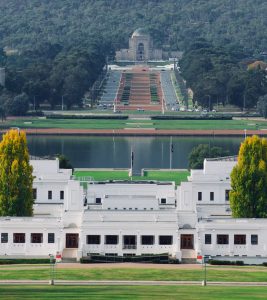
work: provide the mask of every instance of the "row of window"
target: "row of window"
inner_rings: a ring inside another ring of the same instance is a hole
[[[101,244],[101,235],[87,235],[86,238],[86,243],[90,245],[97,245]],[[117,235],[105,235],[104,238],[104,243],[107,245],[117,245],[119,242],[119,236]],[[144,235],[140,237],[140,241],[141,245],[154,245],[155,243],[155,236],[151,235]],[[169,236],[161,235],[163,236],[158,236],[158,244],[161,245],[172,245],[173,243],[173,236]],[[123,244],[126,245],[136,245],[137,240],[137,236],[131,236],[127,235],[122,237],[123,239]]]
[[[238,234],[239,235],[234,235],[234,244],[237,245],[246,245],[247,241],[247,239],[246,235],[242,235]],[[223,234],[218,234],[216,238],[217,238],[217,244],[222,245],[229,244],[229,235]],[[251,245],[258,245],[258,235],[251,235],[250,237],[250,241]],[[210,234],[205,234],[205,244],[212,244],[212,235]]]
[[[37,198],[37,190],[35,187],[33,190],[33,199],[36,200]],[[53,194],[51,190],[49,190],[48,193],[48,200],[52,200],[53,198]],[[60,200],[64,200],[64,191],[60,191],[60,196],[59,194]]]
[[[13,233],[13,243],[25,243],[26,238],[26,234],[24,233]],[[31,233],[30,235],[31,243],[43,243],[43,233]],[[7,233],[1,233],[1,243],[8,243],[9,239],[9,234]],[[48,243],[55,243],[55,234],[53,233],[48,233],[47,239]]]
[[[225,190],[225,201],[229,201],[229,196],[230,190]],[[213,201],[214,201],[214,192],[210,192],[210,199],[208,200]],[[202,192],[198,192],[198,201],[202,201]]]

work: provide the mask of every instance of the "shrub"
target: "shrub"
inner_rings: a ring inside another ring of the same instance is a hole
[[[24,259],[0,259],[0,265],[15,264],[48,264],[50,263],[50,259],[26,259],[22,258]]]

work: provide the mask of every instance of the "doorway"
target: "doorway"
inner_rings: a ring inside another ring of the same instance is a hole
[[[78,248],[78,246],[79,234],[78,234],[74,233],[76,234],[71,233],[70,235],[70,233],[68,234],[67,232],[66,237],[66,248]]]
[[[181,238],[180,241],[181,241],[180,245],[180,249],[194,249],[194,235],[192,234],[181,234]]]

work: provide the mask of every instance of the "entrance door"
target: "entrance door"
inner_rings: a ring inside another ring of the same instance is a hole
[[[143,43],[139,43],[138,45],[137,54],[137,60],[139,61],[143,61],[144,59],[144,45]]]
[[[78,244],[79,234],[66,234],[66,248],[78,248]]]
[[[181,234],[181,243],[180,248],[183,249],[194,249],[194,235],[192,234]]]

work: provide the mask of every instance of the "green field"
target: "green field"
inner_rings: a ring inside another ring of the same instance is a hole
[[[44,128],[77,129],[110,129],[139,128],[150,128],[172,130],[179,129],[192,130],[203,129],[210,130],[226,129],[231,130],[241,130],[248,129],[246,130],[267,129],[267,121],[259,120],[256,121],[252,120],[140,120],[115,120],[75,119],[44,119],[33,118],[29,119],[20,119],[12,120],[2,123],[3,126],[25,128]]]
[[[167,281],[202,281],[204,274],[202,269],[183,269],[179,268],[175,269],[144,268],[120,268],[119,265],[115,268],[110,268],[100,267],[96,268],[64,269],[56,269],[56,274],[55,278],[59,280],[126,280],[130,281],[135,280],[154,280],[158,281],[162,280]],[[232,268],[216,267],[207,267],[207,280],[210,281],[235,282],[266,282],[267,274],[267,268],[263,267],[236,267]],[[4,268],[0,268],[0,280],[14,279],[15,280],[50,280],[50,271],[49,267],[24,268],[22,267],[15,269],[14,267]]]
[[[189,300],[201,300],[214,299],[218,300],[225,299],[231,300],[248,299],[248,300],[259,299],[266,299],[267,289],[266,287],[225,287],[221,286],[215,287],[208,286],[204,287],[198,286],[0,286],[0,298],[8,300],[19,299],[47,299],[51,300],[58,299],[112,299],[141,299],[166,300],[170,299]]]
[[[187,176],[189,176],[189,171],[145,171],[145,176],[135,176],[134,175],[133,180],[148,180],[169,181],[173,181],[178,185],[179,185],[181,181],[187,181]],[[84,177],[91,177],[91,179],[96,181],[115,180],[129,180],[130,178],[128,174],[128,171],[117,170],[107,171],[75,171],[74,174],[77,179],[81,179]]]

